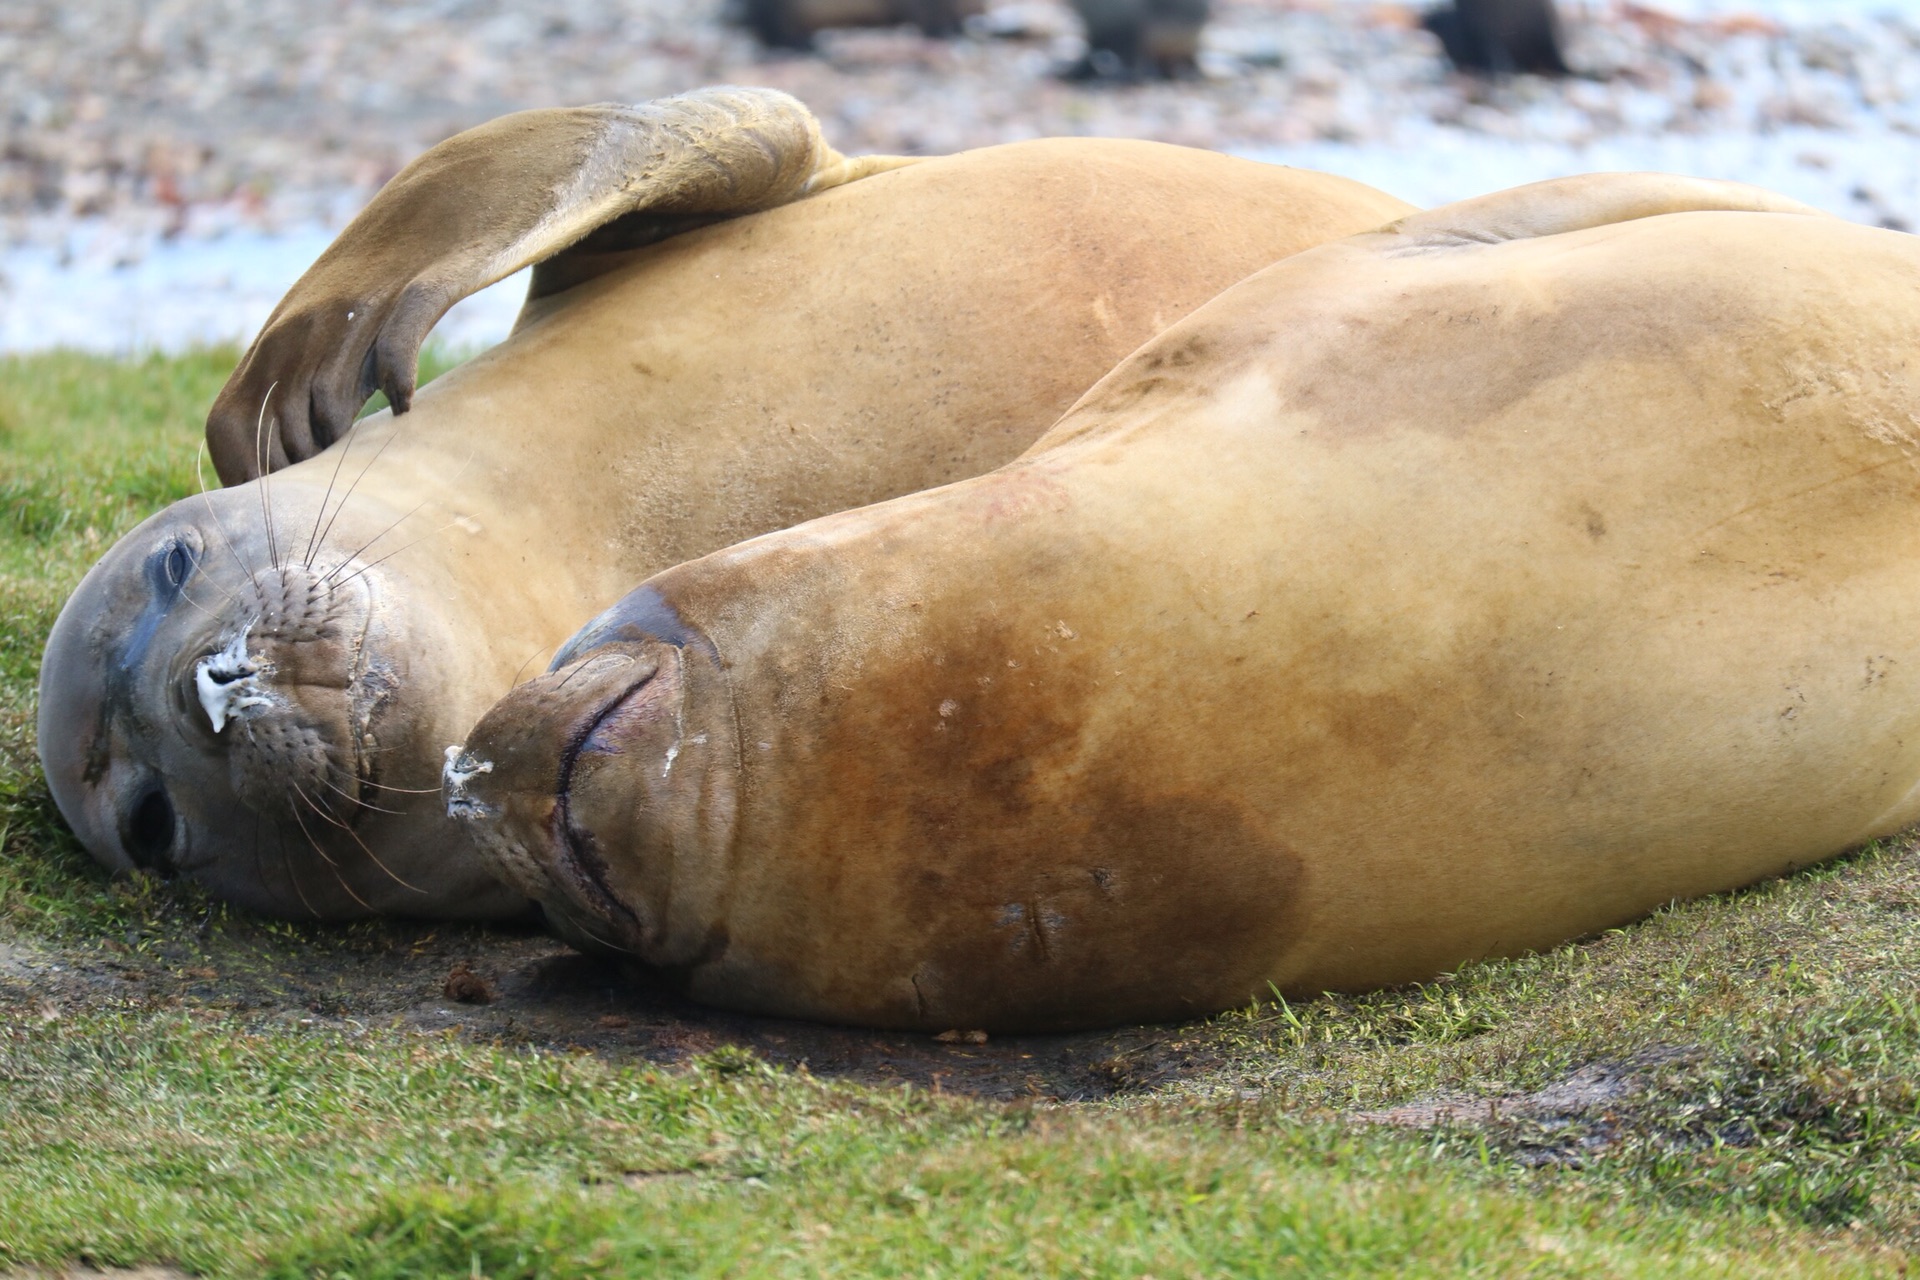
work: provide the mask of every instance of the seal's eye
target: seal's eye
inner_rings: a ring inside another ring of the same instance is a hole
[[[164,789],[157,784],[143,793],[127,815],[124,843],[130,857],[137,867],[156,870],[166,873],[172,870],[170,854],[176,835],[175,811]]]
[[[174,541],[167,552],[165,563],[165,571],[168,582],[177,587],[185,583],[192,567],[192,558],[188,550],[182,543]]]
[[[173,536],[155,546],[145,561],[145,573],[148,584],[158,599],[165,605],[177,599],[197,564],[198,554],[195,543],[184,536]]]

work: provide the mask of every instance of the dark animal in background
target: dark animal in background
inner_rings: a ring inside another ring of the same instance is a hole
[[[912,24],[931,37],[958,35],[964,19],[984,12],[984,0],[745,0],[736,7],[737,20],[749,28],[762,43],[771,48],[810,50],[817,31],[834,27],[867,27]]]
[[[1530,73],[1553,76],[1570,74],[1564,57],[1562,25],[1552,0],[1456,0],[1451,7],[1430,11],[1423,17],[1422,24],[1439,38],[1449,59],[1459,70],[1481,74]]]
[[[1085,24],[1088,52],[1064,73],[1070,79],[1135,79],[1155,77],[1178,78],[1196,75],[1200,32],[1209,16],[1209,0],[1074,0],[1074,8]]]

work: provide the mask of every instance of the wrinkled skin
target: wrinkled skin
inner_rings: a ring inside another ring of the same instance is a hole
[[[1277,989],[1292,996],[1401,983],[1619,924],[1671,899],[1728,889],[1825,858],[1920,819],[1920,371],[1920,241],[1828,218],[1748,188],[1627,174],[1550,183],[1435,211],[1279,263],[1219,297],[1118,366],[1024,457],[988,475],[770,534],[658,574],[570,642],[553,666],[491,709],[447,772],[447,800],[495,861],[575,939],[677,973],[694,997],[735,1008],[878,1026],[1051,1029],[1202,1015]]]
[[[488,918],[525,910],[525,896],[501,884],[436,798],[444,749],[583,620],[645,575],[761,532],[985,471],[1017,455],[1116,360],[1244,275],[1285,255],[1400,215],[1406,205],[1342,180],[1152,144],[1084,140],[1021,144],[916,164],[831,187],[788,184],[793,201],[630,251],[596,251],[544,276],[510,341],[417,393],[406,416],[373,415],[333,448],[258,481],[183,501],[138,527],[93,569],[62,613],[42,667],[40,749],[56,800],[83,843],[107,867],[180,870],[223,897],[269,912],[337,919],[375,913]],[[269,424],[252,442],[256,461],[282,448],[276,397],[293,384],[333,388],[290,397],[313,449],[357,393],[362,356],[338,333],[310,348],[304,320],[250,355],[211,424],[244,471],[247,444],[233,425]],[[339,263],[277,315],[341,319],[358,275]]]

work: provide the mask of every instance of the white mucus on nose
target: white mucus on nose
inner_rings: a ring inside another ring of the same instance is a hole
[[[200,703],[207,715],[214,733],[219,735],[230,720],[244,718],[246,712],[273,705],[272,699],[258,681],[263,669],[247,652],[248,630],[241,630],[221,651],[201,660],[195,667],[195,687]]]
[[[471,796],[466,788],[476,776],[492,773],[495,765],[490,761],[479,760],[466,753],[458,743],[446,747],[443,771],[443,795],[448,816],[452,818],[475,819],[491,816],[495,812],[494,808]]]

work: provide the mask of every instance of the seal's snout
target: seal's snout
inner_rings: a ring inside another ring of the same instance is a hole
[[[674,683],[677,654],[664,646],[625,644],[599,651],[519,686],[485,715],[463,747],[448,747],[442,794],[449,817],[466,822],[498,875],[566,921],[584,914],[593,923],[580,925],[589,936],[625,951],[640,949],[647,931],[643,920],[609,891],[597,833],[575,819],[576,781],[584,757],[590,777],[596,760],[615,752],[646,750],[640,741],[621,742],[622,731],[643,730],[636,708],[660,701]],[[669,674],[661,679],[663,659]]]
[[[482,718],[465,744],[447,747],[442,790],[450,817],[473,820],[495,817],[532,806],[543,810],[567,792],[574,761],[604,719],[634,694],[654,681],[661,666],[651,653],[596,652],[583,660],[517,686]]]
[[[369,611],[364,580],[342,585],[295,562],[258,571],[238,598],[249,607],[244,620],[213,640],[216,647],[192,664],[193,697],[205,727],[226,749],[234,793],[257,812],[273,812],[290,803],[330,806],[343,802],[354,813],[370,763],[366,756],[367,722],[378,695],[364,656],[364,638]]]
[[[737,756],[728,718],[716,714],[715,696],[725,696],[710,656],[650,637],[608,644],[515,689],[483,718],[464,747],[449,750],[443,793],[450,816],[467,821],[498,875],[540,902],[561,931],[588,945],[629,953],[660,966],[682,964],[701,949],[706,931],[698,924],[701,885],[728,854]]]

